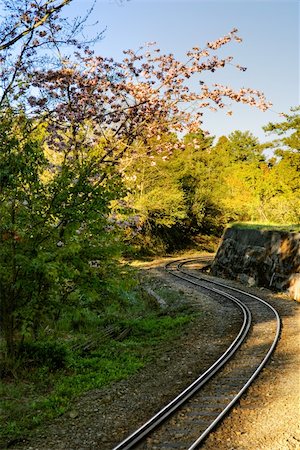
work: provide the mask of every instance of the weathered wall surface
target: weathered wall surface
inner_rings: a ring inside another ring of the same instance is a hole
[[[226,230],[212,266],[211,271],[213,275],[236,279],[250,286],[262,286],[279,291],[288,291],[291,298],[300,301],[300,233],[293,233],[277,231],[254,230],[231,228]]]

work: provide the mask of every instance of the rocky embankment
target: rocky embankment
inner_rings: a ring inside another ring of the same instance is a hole
[[[278,291],[287,291],[290,297],[295,300],[300,301],[300,233],[268,230],[248,229],[230,228],[225,231],[222,241],[212,265],[211,271],[213,275],[237,280],[250,286],[261,286]]]

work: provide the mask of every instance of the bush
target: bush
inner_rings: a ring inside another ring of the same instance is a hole
[[[68,357],[68,351],[67,347],[63,344],[59,342],[51,341],[44,341],[40,342],[27,342],[23,343],[20,347],[20,356],[25,364],[35,367],[45,366],[51,369],[56,370],[64,367],[67,365]]]

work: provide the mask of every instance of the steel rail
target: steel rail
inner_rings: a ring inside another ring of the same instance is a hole
[[[180,394],[147,422],[118,445],[112,450],[129,450],[141,441],[155,428],[163,422],[177,409],[198,391],[234,354],[241,345],[245,338],[249,330],[251,322],[251,313],[249,309],[242,301],[230,294],[214,287],[203,285],[203,282],[212,285],[214,285],[236,292],[253,299],[263,304],[272,311],[276,319],[276,329],[275,336],[269,349],[248,380],[229,403],[188,449],[193,450],[198,447],[212,430],[223,418],[244,393],[260,372],[267,362],[270,356],[274,350],[279,338],[281,325],[280,318],[276,310],[266,301],[254,295],[237,288],[229,286],[216,280],[209,280],[184,271],[182,267],[190,262],[202,260],[203,258],[184,260],[179,260],[166,264],[166,270],[174,276],[195,285],[223,296],[229,299],[239,306],[243,312],[243,324],[237,336],[228,348],[215,363]],[[178,272],[175,272],[171,267],[174,263]]]
[[[224,353],[202,374],[191,384],[175,398],[144,424],[114,448],[113,450],[129,450],[141,441],[155,428],[167,419],[177,409],[197,392],[202,386],[208,382],[213,375],[221,369],[224,365],[235,353],[242,344],[250,329],[252,317],[249,308],[238,299],[230,294],[222,292],[221,290],[211,287],[204,287],[208,290],[218,294],[227,298],[236,304],[241,310],[243,314],[243,323],[236,337]],[[199,284],[188,279],[188,278],[176,275],[169,268],[171,264],[177,263],[177,260],[166,265],[166,269],[173,275],[183,278],[190,283],[198,286]]]
[[[280,317],[278,313],[275,308],[266,301],[252,294],[245,291],[215,280],[209,280],[209,279],[198,276],[196,276],[192,274],[188,274],[189,276],[198,280],[217,285],[224,288],[228,289],[232,291],[237,292],[254,299],[262,303],[270,309],[274,314],[276,318],[277,324],[277,329],[276,333],[277,341],[278,341],[280,335],[281,323]],[[184,265],[188,263],[188,262],[197,261],[197,259],[193,259],[189,260],[185,260],[179,264],[180,268]],[[203,259],[199,257],[199,260]]]
[[[232,291],[240,293],[260,302],[266,306],[274,313],[276,320],[276,330],[274,338],[272,344],[259,365],[248,380],[240,390],[229,403],[216,418],[206,429],[199,437],[187,450],[194,450],[199,447],[199,446],[216,425],[218,424],[234,405],[248,388],[261,371],[266,364],[268,360],[275,348],[280,336],[281,326],[281,322],[280,317],[278,313],[274,307],[264,300],[254,295],[234,287],[229,286],[225,284],[215,280],[209,280],[205,278],[194,275],[189,273],[188,276],[198,280],[201,280],[211,284],[217,285]],[[179,271],[182,267],[182,266],[190,262],[197,261],[202,258],[197,259],[187,260],[178,264]],[[182,273],[187,274],[185,271]]]

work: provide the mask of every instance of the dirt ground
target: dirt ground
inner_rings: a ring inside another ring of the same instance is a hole
[[[166,345],[157,349],[157,356],[154,361],[129,379],[114,384],[104,389],[91,391],[77,401],[72,411],[57,419],[37,433],[31,440],[10,448],[33,450],[85,450],[90,449],[109,450],[148,419],[198,376],[219,357],[232,340],[240,324],[241,319],[236,309],[222,306],[207,295],[196,293],[190,288],[175,280],[162,269],[162,262],[147,264],[143,269],[151,276],[153,290],[161,285],[179,289],[182,294],[182,302],[190,304],[201,313],[196,323],[189,327],[174,346]],[[201,448],[208,450],[300,450],[300,304],[290,300],[284,295],[275,295],[266,290],[252,289],[250,290],[268,300],[278,311],[282,319],[282,332],[280,341],[269,363],[240,401],[218,428],[207,439]]]

